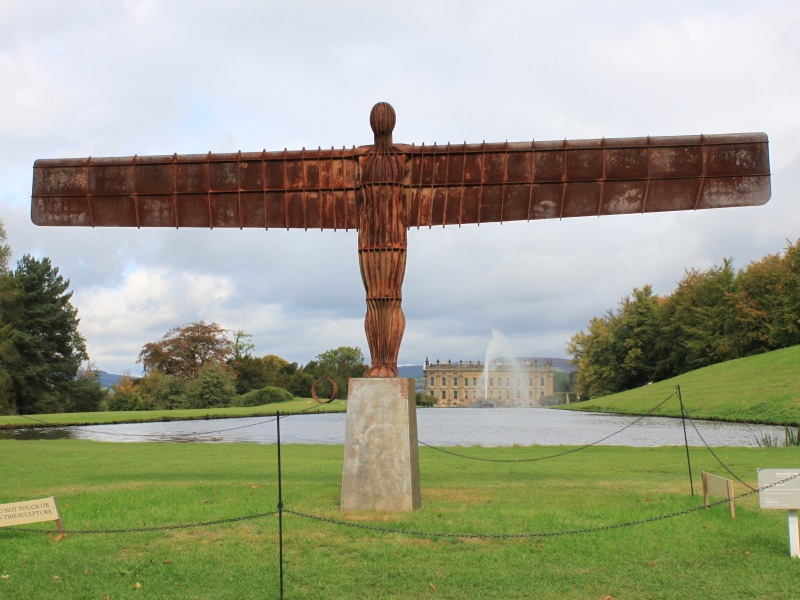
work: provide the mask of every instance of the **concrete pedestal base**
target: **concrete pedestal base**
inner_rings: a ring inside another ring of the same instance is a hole
[[[413,379],[398,378],[351,379],[349,383],[341,499],[341,510],[412,511],[421,507],[416,410]]]

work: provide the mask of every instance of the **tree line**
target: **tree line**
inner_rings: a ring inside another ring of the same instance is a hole
[[[78,331],[78,313],[71,303],[72,293],[68,291],[69,283],[48,258],[38,259],[25,254],[13,270],[9,264],[11,251],[2,222],[0,222],[0,413],[14,413],[77,412],[98,410],[106,393],[97,381],[96,371],[89,367],[85,341]]]
[[[787,241],[785,252],[766,256],[740,270],[734,269],[732,259],[725,259],[722,264],[703,271],[688,270],[673,292],[666,296],[656,296],[648,283],[621,299],[617,307],[591,319],[587,328],[572,336],[566,348],[578,368],[575,385],[582,398],[595,397],[622,391],[681,374],[708,365],[800,344],[800,239],[793,244]]]
[[[337,399],[346,397],[348,378],[362,376],[366,368],[362,351],[358,348],[344,346],[323,352],[303,367],[275,355],[253,356],[252,335],[241,331],[230,332],[218,324],[201,321],[172,328],[160,340],[145,344],[137,358],[145,374],[140,378],[123,377],[118,384],[113,385],[108,404],[109,410],[141,410],[238,406],[252,406],[288,400],[294,397],[310,397],[313,384],[321,397],[330,398],[335,390]]]
[[[275,355],[253,357],[252,335],[239,331],[231,333],[216,323],[198,322],[172,328],[159,340],[145,344],[137,358],[144,371],[143,378],[123,377],[109,392],[98,381],[99,372],[90,363],[85,340],[78,330],[80,320],[71,300],[70,281],[62,276],[48,258],[22,257],[13,269],[9,264],[12,253],[2,221],[0,221],[0,414],[21,414],[181,408],[260,404],[310,395],[315,380],[320,397],[330,398],[335,384],[338,388],[337,398],[346,397],[348,378],[362,376],[366,368],[363,354],[359,348],[343,347],[323,352],[303,367]]]

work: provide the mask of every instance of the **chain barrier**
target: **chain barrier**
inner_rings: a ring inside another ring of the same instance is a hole
[[[729,503],[729,499],[725,498],[709,503],[708,507],[703,504],[672,512],[638,519],[591,527],[555,531],[493,534],[454,532],[438,532],[409,529],[397,529],[324,517],[292,510],[279,503],[276,511],[195,523],[135,528],[96,530],[65,530],[61,533],[72,535],[77,534],[118,534],[163,531],[211,526],[268,517],[283,513],[307,519],[334,525],[383,533],[423,537],[475,539],[519,539],[557,537],[605,531],[641,525],[683,516],[709,508]],[[733,500],[739,500],[778,486],[800,477],[800,472],[785,478],[735,496]],[[56,533],[51,529],[21,528],[5,531],[9,533]]]
[[[708,503],[708,507],[704,504],[673,512],[639,519],[610,524],[584,528],[544,532],[531,532],[512,534],[485,534],[441,532],[431,532],[409,529],[395,529],[379,526],[328,518],[282,508],[285,513],[299,517],[335,525],[384,533],[423,537],[467,539],[524,539],[557,537],[606,531],[647,524],[678,517],[701,511],[716,506],[729,503],[729,499],[725,498]],[[777,486],[800,477],[800,471],[798,473],[775,482],[734,497],[735,501]]]
[[[419,444],[442,453],[461,458],[484,462],[509,463],[517,463],[534,462],[561,457],[578,452],[597,445],[617,435],[642,421],[644,419],[650,416],[668,401],[675,396],[675,392],[673,392],[643,415],[638,416],[632,421],[620,429],[612,433],[590,443],[561,452],[545,456],[540,457],[517,459],[494,459],[482,457],[470,456],[428,444],[421,440]]]
[[[71,535],[76,534],[121,534],[176,530],[196,528],[257,519],[272,516],[279,513],[280,509],[275,511],[209,521],[192,523],[157,526],[133,528],[113,529],[83,529],[81,530],[71,529],[58,530],[59,534]],[[24,528],[23,527],[6,530],[10,533],[54,533],[57,531],[50,529]]]
[[[716,501],[665,514],[610,524],[584,528],[545,532],[532,532],[512,534],[483,534],[471,533],[433,532],[409,529],[396,529],[329,518],[287,509],[280,499],[275,511],[201,522],[147,527],[116,529],[104,529],[66,530],[59,532],[66,535],[83,534],[122,534],[186,529],[213,526],[286,514],[339,526],[348,527],[384,533],[424,537],[471,539],[518,539],[555,537],[605,531],[641,525],[682,516],[729,502],[727,498]],[[464,455],[421,443],[432,449],[463,458],[488,462],[530,462],[563,456],[594,446],[633,426],[656,411],[676,394],[673,392],[644,415],[638,417],[624,427],[592,443],[552,455],[526,459],[489,459]],[[744,498],[800,477],[800,472],[760,488],[754,488],[735,475],[714,452],[700,433],[694,421],[689,417],[690,422],[705,445],[723,467],[750,491],[734,497],[734,500]],[[15,533],[53,533],[53,529],[25,528],[16,528],[8,531]],[[269,418],[268,422],[279,421],[280,417],[300,415],[318,407],[313,406],[296,413]],[[257,423],[209,432],[214,433],[238,429],[264,423],[260,421]],[[30,417],[25,417],[35,421],[46,422]],[[186,435],[203,435],[203,433],[185,434]]]
[[[695,431],[705,447],[712,455],[722,468],[743,485],[753,491],[756,489],[746,482],[733,471],[729,468],[727,464],[721,460],[717,454],[704,438],[698,428],[695,422],[690,415],[686,411],[686,416]]]

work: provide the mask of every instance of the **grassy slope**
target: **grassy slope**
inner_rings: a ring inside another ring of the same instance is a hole
[[[760,355],[734,360],[700,369],[680,376],[624,392],[565,407],[575,410],[637,414],[647,413],[660,402],[675,392],[675,386],[679,384],[685,408],[692,417],[724,420],[781,424],[800,424],[800,345]],[[675,396],[654,414],[680,417],[680,404]]]
[[[275,415],[279,410],[283,414],[306,412],[344,412],[347,408],[344,400],[336,400],[327,404],[319,404],[310,399],[297,398],[292,401],[251,407],[237,407],[171,410],[133,411],[120,411],[77,413],[39,414],[27,416],[0,416],[0,428],[39,427],[46,425],[60,426],[71,425],[84,425],[141,422],[151,422],[181,420],[196,420],[222,418],[267,416]]]

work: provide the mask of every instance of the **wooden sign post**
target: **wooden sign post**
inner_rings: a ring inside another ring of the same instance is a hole
[[[703,493],[705,506],[709,509],[709,496],[712,495],[725,497],[728,499],[731,517],[733,520],[736,517],[735,512],[733,484],[732,480],[703,471],[702,475]]]
[[[53,496],[48,498],[24,501],[4,504],[0,504],[0,527],[5,527],[42,522],[55,521],[59,532],[64,532],[63,524]]]

